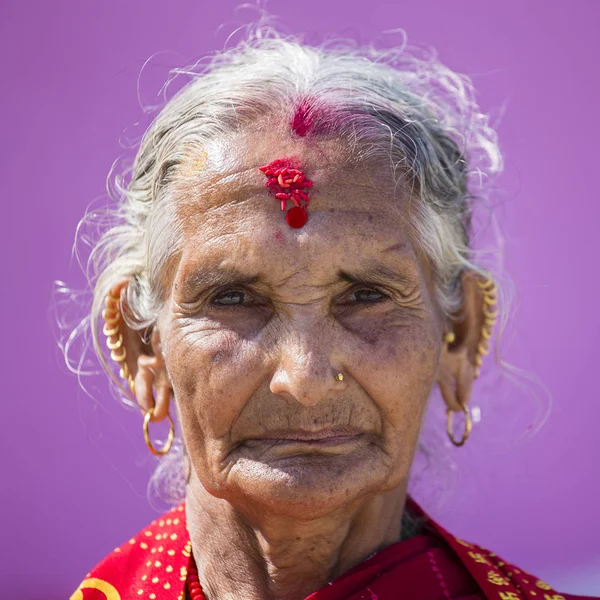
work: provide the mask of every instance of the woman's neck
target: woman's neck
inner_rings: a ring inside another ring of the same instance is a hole
[[[209,600],[301,600],[372,555],[400,539],[406,489],[401,486],[390,492],[372,497],[349,510],[339,511],[309,521],[271,513],[267,515],[236,511],[228,501],[212,497],[193,475],[186,494],[187,520],[193,552],[203,589]]]

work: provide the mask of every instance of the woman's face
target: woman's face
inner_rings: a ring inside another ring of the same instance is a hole
[[[161,341],[178,408],[183,435],[193,470],[207,491],[240,507],[261,507],[284,514],[314,516],[358,502],[366,495],[390,490],[406,482],[429,395],[436,376],[441,351],[442,323],[434,303],[429,268],[409,239],[406,226],[407,207],[382,169],[351,166],[339,141],[310,142],[283,134],[245,134],[207,146],[205,156],[187,165],[188,180],[191,172],[195,182],[181,187],[178,208],[185,240],[183,252],[171,275],[171,293],[159,319]],[[290,229],[277,201],[268,194],[260,166],[290,155],[297,158],[313,182],[308,223],[301,229]]]

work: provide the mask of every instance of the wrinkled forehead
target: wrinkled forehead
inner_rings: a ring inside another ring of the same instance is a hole
[[[416,284],[431,282],[431,273],[425,257],[415,242],[407,209],[409,202],[385,165],[369,164],[357,159],[342,140],[320,136],[317,141],[279,133],[249,131],[207,143],[181,166],[181,184],[176,186],[175,205],[184,239],[176,268],[170,272],[169,278],[180,290],[185,288],[185,282],[204,278],[208,272],[214,278],[219,271],[258,274],[275,287],[292,278],[302,280],[302,285],[316,285],[329,281],[341,271],[397,273]],[[311,190],[310,217],[302,229],[292,229],[286,223],[278,202],[269,192],[261,166],[286,157],[293,157],[315,184]]]
[[[317,169],[328,171],[351,170],[359,164],[360,158],[356,150],[351,148],[347,141],[335,135],[320,135],[316,137],[298,137],[286,127],[274,127],[268,121],[263,124],[218,137],[205,142],[200,153],[190,153],[190,160],[200,167],[198,175],[215,176],[226,173],[233,173],[267,164],[276,159],[286,156],[295,156],[302,162],[304,167],[310,171]]]
[[[211,218],[211,213],[224,211],[230,214],[230,209],[237,207],[241,219],[250,209],[248,201],[259,196],[263,202],[252,206],[270,211],[280,211],[280,204],[267,187],[265,173],[259,168],[281,160],[296,165],[313,185],[310,191],[310,214],[325,210],[337,212],[358,211],[371,214],[385,212],[401,220],[407,217],[406,210],[408,204],[401,178],[395,177],[390,162],[385,157],[367,162],[363,158],[361,152],[339,137],[322,135],[313,138],[296,136],[285,127],[271,128],[264,126],[222,137],[205,142],[202,147],[189,151],[177,174],[175,188],[177,212],[183,223],[195,227],[198,219]]]
[[[358,269],[362,263],[387,265],[391,268],[400,267],[413,272],[422,270],[422,256],[414,243],[408,207],[410,203],[395,180],[388,165],[361,161],[344,141],[333,137],[299,138],[280,130],[270,131],[254,130],[211,141],[195,152],[181,168],[181,182],[176,191],[176,209],[184,235],[184,246],[178,271],[197,270],[202,264],[257,268],[263,267],[275,272],[281,265],[318,272],[342,268],[351,262]],[[292,229],[287,225],[279,204],[266,186],[265,174],[259,168],[276,160],[289,158],[300,166],[312,182],[308,222],[300,229]]]

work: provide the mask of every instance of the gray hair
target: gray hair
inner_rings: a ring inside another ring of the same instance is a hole
[[[142,138],[130,172],[109,174],[109,194],[117,207],[102,213],[106,219],[93,236],[82,241],[91,247],[86,273],[94,296],[87,316],[72,330],[63,348],[66,359],[74,336],[90,332],[95,353],[114,383],[125,393],[126,386],[118,380],[99,340],[104,299],[110,287],[120,280],[129,279],[125,297],[132,315],[124,314],[129,326],[147,335],[154,325],[168,291],[164,287],[164,272],[180,250],[183,239],[175,215],[176,185],[181,176],[181,166],[210,140],[242,130],[266,114],[290,122],[298,105],[310,98],[314,131],[334,134],[345,140],[359,159],[386,161],[394,172],[395,183],[415,196],[414,233],[433,267],[438,304],[450,320],[459,311],[463,298],[458,276],[466,267],[496,280],[471,247],[471,225],[476,203],[489,210],[487,195],[494,177],[502,171],[503,163],[496,132],[478,106],[470,77],[453,72],[438,60],[434,51],[406,46],[383,51],[342,42],[309,47],[294,38],[282,38],[274,31],[260,28],[235,47],[214,54],[208,63],[171,71],[173,75],[191,78],[161,109]],[[87,212],[79,224],[78,233],[99,222],[99,212]],[[63,293],[69,289],[58,281]],[[165,475],[165,464],[158,468]]]

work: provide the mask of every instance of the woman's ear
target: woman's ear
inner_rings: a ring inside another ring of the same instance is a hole
[[[477,349],[484,321],[483,307],[484,303],[484,296],[481,289],[477,283],[477,276],[474,271],[464,270],[461,274],[461,284],[463,292],[463,303],[457,321],[453,323],[454,341],[448,344],[444,343],[438,373],[438,384],[446,405],[453,411],[462,411],[462,407],[467,405],[470,399],[473,382],[477,375]]]
[[[153,329],[149,345],[143,341],[140,331],[130,328],[122,317],[119,322],[119,330],[123,338],[123,345],[126,351],[126,362],[134,381],[136,400],[144,412],[154,407],[154,413],[151,419],[152,422],[162,421],[168,415],[171,390],[171,382],[167,372],[161,345],[160,335],[157,329]],[[129,308],[126,304],[126,294],[121,292],[127,286],[127,280],[118,283],[111,288],[110,293],[113,297],[121,297],[120,307],[121,316],[124,310],[131,315]]]

